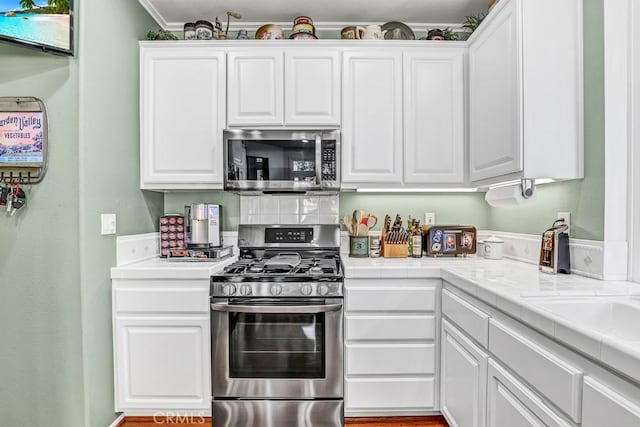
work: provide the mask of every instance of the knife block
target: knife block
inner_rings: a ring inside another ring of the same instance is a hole
[[[408,243],[396,244],[390,244],[386,242],[386,231],[382,231],[381,238],[380,245],[381,243],[380,252],[380,256],[387,258],[408,258]]]

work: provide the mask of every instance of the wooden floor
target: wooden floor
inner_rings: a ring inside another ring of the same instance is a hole
[[[442,416],[432,416],[430,417],[392,417],[370,418],[346,418],[346,426],[353,427],[448,427],[448,425]],[[207,418],[204,420],[193,420],[195,423],[173,423],[169,424],[163,420],[158,420],[161,422],[154,422],[153,417],[127,417],[123,423],[120,423],[118,427],[151,427],[161,425],[169,425],[172,427],[206,427],[211,426],[211,419]],[[297,427],[295,426],[281,426],[284,427]]]

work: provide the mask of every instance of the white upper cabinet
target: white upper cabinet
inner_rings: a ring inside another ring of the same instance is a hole
[[[288,49],[285,53],[284,89],[285,119],[285,124],[310,125],[340,125],[340,55],[338,49]]]
[[[228,100],[228,126],[255,125],[282,125],[284,120],[283,93],[283,52],[279,49],[253,49],[244,51],[232,51],[228,53],[228,78],[227,82]]]
[[[273,126],[290,125],[313,126],[338,126],[340,122],[340,62],[339,50],[335,49],[271,49],[256,48],[240,51],[231,50],[228,55],[228,126]]]
[[[356,186],[361,183],[402,184],[402,53],[400,49],[384,48],[372,50],[346,51],[343,57],[343,109],[342,132],[342,181],[344,186]]]
[[[491,29],[485,28],[474,41],[469,50],[470,98],[470,178],[476,180],[518,172],[522,169],[522,139],[520,135],[521,126],[519,65],[518,61],[520,49],[517,40],[518,14],[516,1],[508,1],[490,23]]]
[[[141,140],[141,189],[222,188],[223,177],[222,162],[222,132],[225,120],[225,53],[209,48],[140,42],[140,96],[141,122],[140,126]]]
[[[517,0],[501,0],[469,40],[469,145],[470,180],[478,185],[520,178],[539,178],[572,179],[583,177],[582,34],[582,0],[568,0],[561,2],[550,0],[531,1]],[[540,22],[554,31],[541,31]]]
[[[464,87],[464,50],[457,48],[420,49],[405,50],[403,67],[404,121],[404,182],[410,184],[451,183],[464,184],[465,126]]]

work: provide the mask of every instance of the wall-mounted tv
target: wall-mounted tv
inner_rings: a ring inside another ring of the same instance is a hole
[[[49,53],[65,55],[73,55],[73,0],[0,0],[0,41],[18,44],[38,49]]]

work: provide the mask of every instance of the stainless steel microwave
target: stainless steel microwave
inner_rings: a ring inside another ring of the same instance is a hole
[[[225,190],[274,191],[338,191],[340,187],[340,131],[335,129],[311,130],[271,129],[273,130],[224,130],[225,185]]]

